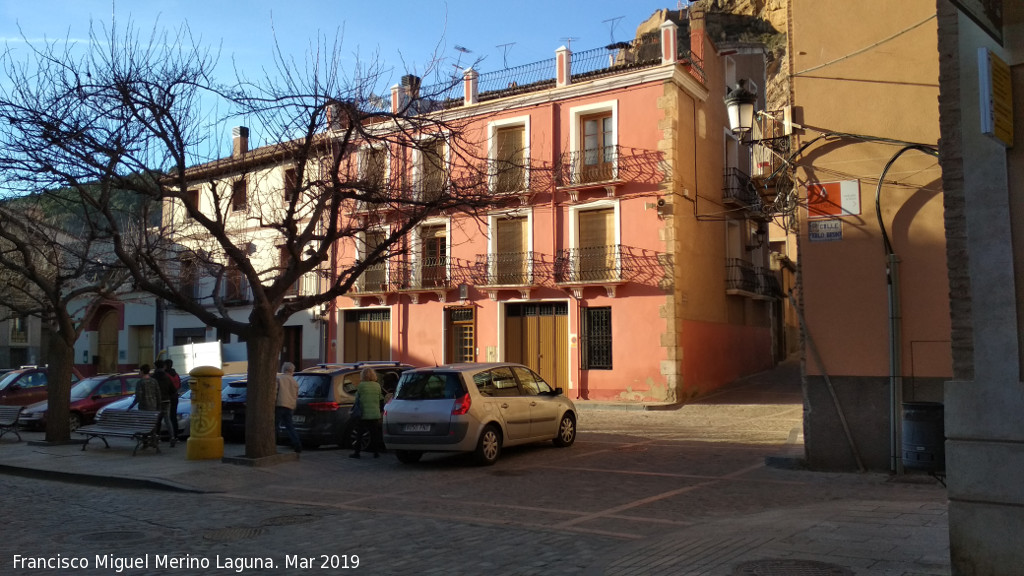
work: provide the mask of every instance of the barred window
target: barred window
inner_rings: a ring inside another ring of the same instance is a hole
[[[584,309],[583,324],[583,334],[581,346],[581,369],[594,369],[612,370],[612,332],[611,307],[593,307]]]

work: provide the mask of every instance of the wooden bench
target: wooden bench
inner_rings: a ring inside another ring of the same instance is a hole
[[[110,448],[105,437],[123,437],[136,439],[136,446],[132,453],[133,457],[139,448],[153,447],[160,454],[158,429],[162,411],[108,410],[103,411],[102,420],[94,424],[78,428],[75,432],[89,437],[82,447],[83,451],[93,438],[99,438],[103,440],[107,448]]]
[[[15,433],[20,443],[21,439],[18,429],[18,422],[24,407],[18,406],[2,405],[0,408],[0,438],[9,432]]]

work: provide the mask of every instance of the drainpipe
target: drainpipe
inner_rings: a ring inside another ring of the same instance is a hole
[[[899,260],[893,249],[882,218],[880,207],[881,188],[888,171],[898,158],[907,151],[916,150],[938,157],[938,150],[932,147],[917,144],[905,146],[890,158],[879,177],[876,189],[875,204],[876,215],[882,235],[886,258],[886,266],[889,321],[889,330],[890,432],[890,471],[900,476],[904,473],[901,456],[902,415],[901,411],[903,395],[902,383],[902,319],[900,303]]]

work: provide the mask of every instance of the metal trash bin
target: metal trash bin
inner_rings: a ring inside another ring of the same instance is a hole
[[[902,437],[902,462],[905,469],[919,470],[936,473],[945,471],[944,432],[944,404],[936,402],[904,402],[902,406],[903,412]]]

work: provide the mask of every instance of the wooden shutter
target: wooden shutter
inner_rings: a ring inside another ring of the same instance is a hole
[[[606,209],[581,211],[578,216],[579,228],[579,267],[578,272],[581,280],[604,280],[614,278],[616,273],[615,256],[615,232],[614,209]]]
[[[497,145],[496,156],[496,166],[497,170],[495,191],[499,193],[507,193],[522,190],[524,186],[525,156],[525,128],[521,126],[514,126],[499,129],[496,134]]]
[[[496,251],[498,284],[525,284],[527,280],[527,261],[526,257],[527,245],[527,218],[516,218],[506,219],[502,218],[497,221],[497,236]]]

